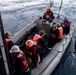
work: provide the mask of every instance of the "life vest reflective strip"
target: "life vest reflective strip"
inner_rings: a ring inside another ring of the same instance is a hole
[[[9,50],[9,46],[8,45],[11,40],[10,39],[6,39],[6,46],[7,50]]]
[[[63,28],[61,27],[58,28],[59,32],[58,39],[61,39],[63,36]]]
[[[17,57],[17,58],[21,58],[24,68],[24,70],[27,70],[28,66],[28,63],[25,57],[24,52],[20,51]]]

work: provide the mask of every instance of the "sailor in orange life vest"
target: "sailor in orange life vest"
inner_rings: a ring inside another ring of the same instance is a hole
[[[51,47],[53,47],[55,44],[56,43],[60,41],[63,37],[63,29],[60,25],[60,24],[57,23],[51,30],[51,35],[52,35],[49,42],[49,46]],[[50,45],[51,43],[51,46]]]
[[[11,69],[12,73],[13,71],[13,64],[10,53],[9,52],[9,51],[14,44],[11,40],[11,33],[8,31],[7,30],[4,34],[5,38],[5,42],[8,54],[10,63]]]
[[[31,68],[35,67],[39,67],[40,58],[39,54],[38,49],[35,42],[33,40],[29,39],[30,40],[27,40],[25,44],[26,44],[26,57],[29,62],[30,66],[31,65],[33,66]]]
[[[33,36],[33,41],[35,41],[39,50],[40,59],[42,62],[42,58],[43,59],[45,54],[45,50],[51,50],[51,48],[48,48],[47,45],[45,45],[43,38],[45,34],[46,34],[44,30],[42,30],[38,33],[40,34],[35,34],[34,38]]]
[[[47,6],[46,11],[43,16],[43,19],[48,20],[50,22],[54,19],[53,12],[51,10],[50,6]]]
[[[11,50],[9,52],[11,53],[12,61],[13,59],[13,64],[16,75],[31,75],[31,70],[30,69],[27,61],[23,51],[21,51],[17,45],[13,45],[15,46],[12,46]]]
[[[63,37],[63,29],[58,23],[56,26],[58,30],[58,39],[57,37],[58,41],[57,39],[58,43]]]
[[[60,25],[60,24],[57,23],[56,25],[56,29],[51,33],[56,33],[54,34],[53,35],[53,36],[56,40],[56,42],[59,42],[63,37],[63,29]]]
[[[11,40],[11,33],[8,31],[7,31],[4,33],[6,44],[7,51],[8,49],[9,51],[14,44]]]

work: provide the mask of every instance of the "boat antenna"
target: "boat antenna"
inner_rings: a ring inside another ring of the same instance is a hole
[[[63,1],[64,0],[61,0],[61,3],[59,7],[58,17],[58,19],[60,15],[59,15],[62,7]]]
[[[53,5],[53,0],[51,0],[50,3],[50,7],[54,6]]]

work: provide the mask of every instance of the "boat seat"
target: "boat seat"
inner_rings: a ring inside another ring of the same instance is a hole
[[[32,75],[39,75],[40,74],[41,75],[41,71],[42,73],[46,68],[48,65],[49,64],[51,63],[54,58],[55,58],[58,53],[59,52],[53,50],[51,51],[50,52],[47,56],[47,58],[46,56],[40,64],[39,68],[34,68],[32,71]],[[49,61],[49,59],[50,59],[50,60]],[[48,62],[47,63],[47,61],[48,61]]]
[[[58,17],[54,18],[53,23],[57,23],[62,24],[63,23],[63,19],[57,18]]]

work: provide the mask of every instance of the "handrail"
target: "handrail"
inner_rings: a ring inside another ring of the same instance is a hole
[[[65,18],[65,16],[61,14],[59,14],[60,15],[59,18],[61,16]],[[58,14],[59,13],[53,13],[56,14],[58,17]]]

